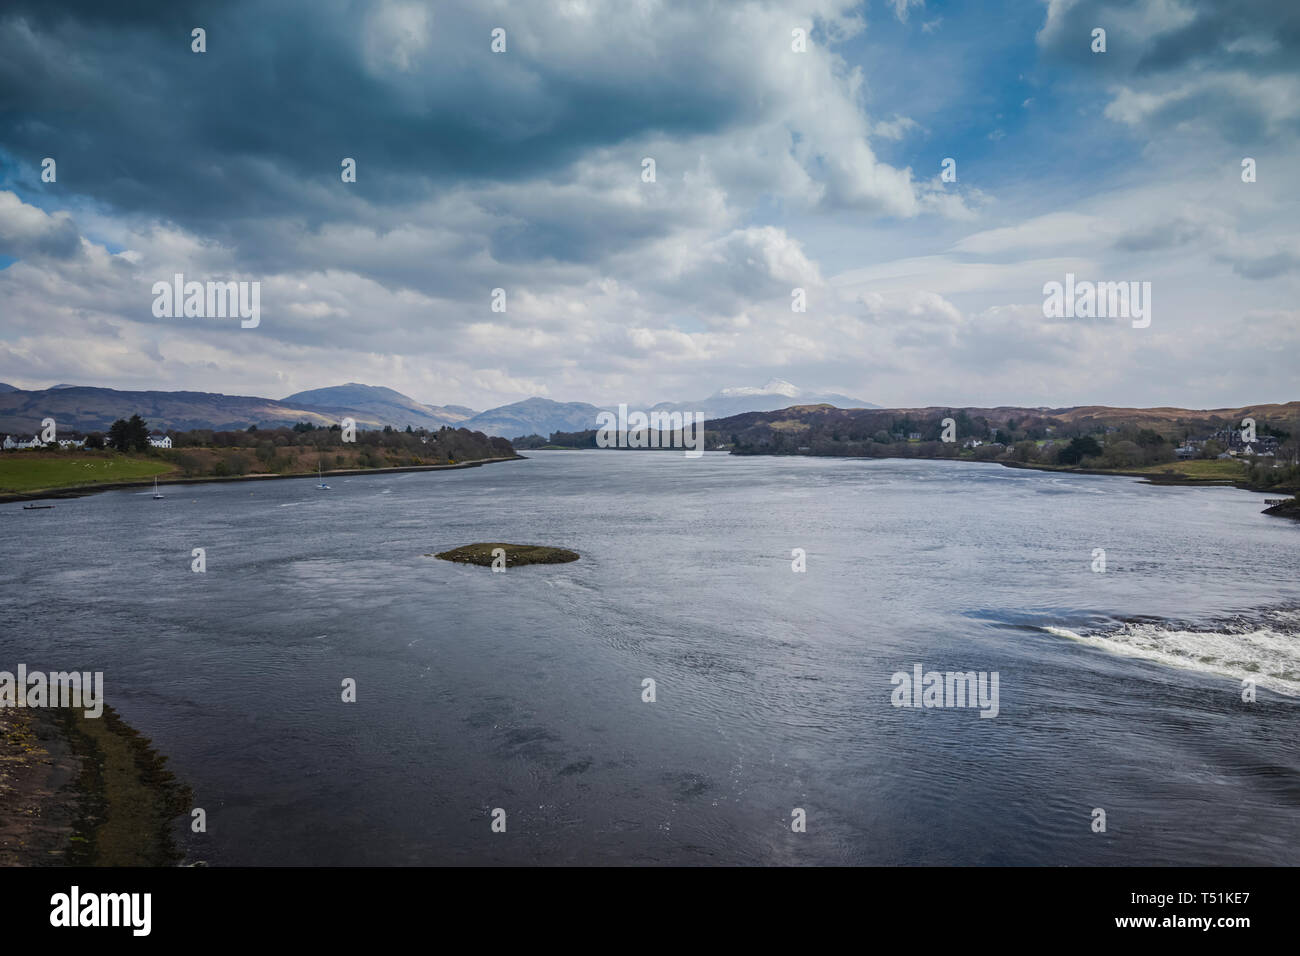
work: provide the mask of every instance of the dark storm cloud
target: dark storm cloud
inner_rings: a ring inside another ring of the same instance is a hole
[[[592,149],[653,132],[679,134],[723,128],[745,115],[745,98],[700,74],[703,64],[667,46],[645,46],[618,70],[582,69],[572,62],[586,51],[563,47],[563,31],[529,37],[526,25],[511,33],[508,55],[492,55],[488,46],[494,16],[431,5],[428,44],[418,51],[418,68],[374,62],[365,34],[376,5],[338,2],[282,4],[23,2],[7,5],[0,23],[0,143],[25,180],[11,167],[5,178],[31,195],[41,188],[29,175],[45,155],[59,159],[60,186],[122,212],[162,217],[218,237],[244,218],[289,217],[311,227],[334,220],[375,221],[381,210],[425,200],[447,182],[514,181],[551,171]],[[337,189],[342,157],[357,159],[358,183]],[[207,54],[190,52],[190,30],[197,25],[207,30]],[[509,251],[517,236],[506,229],[499,241]]]
[[[1227,142],[1261,144],[1300,132],[1300,117],[1286,105],[1296,97],[1296,70],[1300,63],[1300,5],[1293,0],[1191,0],[1179,3],[1158,3],[1151,0],[1084,0],[1071,4],[1053,4],[1038,41],[1048,62],[1069,62],[1080,74],[1123,87],[1106,114],[1152,135],[1176,128],[1206,128]],[[1108,32],[1105,54],[1091,52],[1091,31],[1099,26]]]
[[[1137,63],[1137,72],[1155,72],[1183,67],[1195,61],[1212,59],[1218,68],[1269,72],[1281,70],[1293,71],[1300,63],[1300,5],[1290,0],[1217,0],[1194,5],[1194,17],[1187,23],[1153,39]]]
[[[1291,0],[1196,0],[1175,4],[1156,4],[1146,0],[1084,0],[1054,8],[1039,40],[1054,58],[1064,59],[1111,77],[1125,73],[1153,75],[1181,70],[1196,65],[1211,65],[1218,70],[1239,69],[1257,73],[1294,71],[1300,61],[1300,5]],[[1107,51],[1102,55],[1091,51],[1091,31],[1098,26],[1107,30]]]

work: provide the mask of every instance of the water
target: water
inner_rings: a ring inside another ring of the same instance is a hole
[[[104,493],[25,515],[16,504],[0,508],[0,668],[104,670],[107,700],[158,746],[207,812],[208,834],[177,827],[189,860],[223,864],[624,863],[893,864],[1300,864],[1300,524],[1260,515],[1261,497],[1232,489],[1156,487],[1117,477],[1072,476],[951,462],[786,459],[595,451],[548,453],[465,471],[341,477],[319,492],[314,479],[220,484]],[[924,669],[998,672],[1001,711],[893,708],[891,674]],[[579,550],[579,563],[492,572],[422,556],[484,539],[545,543]],[[190,571],[192,548],[206,548],[207,573]],[[1258,701],[1241,701],[1242,677],[1258,680]],[[791,549],[807,550],[807,573],[791,572]],[[791,832],[792,809],[807,811],[807,833]],[[1107,811],[1107,832],[1091,832],[1093,807]],[[356,679],[358,702],[341,702],[343,679]],[[656,680],[657,702],[641,702],[643,678]],[[492,809],[506,810],[506,833],[491,832]],[[1094,548],[1106,549],[1107,572],[1092,572]]]

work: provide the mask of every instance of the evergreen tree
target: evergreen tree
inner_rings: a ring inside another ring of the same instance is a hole
[[[107,438],[107,443],[109,447],[119,451],[126,451],[128,448],[128,423],[123,419],[117,419],[110,427]]]
[[[126,437],[127,447],[123,450],[145,451],[148,446],[149,429],[147,424],[138,413],[132,415],[131,419],[126,423]]]

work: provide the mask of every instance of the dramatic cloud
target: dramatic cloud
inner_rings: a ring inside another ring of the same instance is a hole
[[[1227,404],[1288,398],[1285,356],[1251,343],[1287,339],[1300,272],[1291,181],[1297,131],[1297,17],[1288,4],[1051,1],[1029,18],[1021,4],[928,19],[921,2],[687,3],[324,0],[273,5],[179,0],[122,4],[13,0],[0,18],[0,381],[35,387],[59,381],[278,395],[351,380],[389,385],[428,402],[488,406],[534,394],[597,402],[680,400],[774,376],[887,404],[947,402]],[[1066,274],[1154,282],[1156,315],[1150,329],[1043,318],[1042,286]],[[151,287],[180,273],[191,279],[261,282],[262,321],[255,330],[217,319],[155,317]],[[1240,352],[1243,366],[1196,379],[1186,369]],[[1108,29],[1106,54],[1088,49],[1094,26]],[[206,53],[191,51],[193,28],[206,30]],[[1257,164],[1257,182],[1242,182],[1243,158]],[[356,160],[356,182],[342,181],[343,159]],[[491,50],[495,28],[505,30],[505,53]],[[956,180],[939,175],[946,157],[955,158]],[[799,288],[808,311],[791,311]]]

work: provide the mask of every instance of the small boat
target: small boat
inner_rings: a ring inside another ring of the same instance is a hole
[[[155,477],[155,491],[152,497],[155,500],[165,499],[165,495],[161,494],[158,489],[158,481]]]
[[[23,506],[23,510],[46,510],[54,508],[54,505],[27,504]]]
[[[319,482],[316,487],[321,490],[329,490],[330,486],[323,481],[323,475],[320,464],[318,462],[318,476]]]

